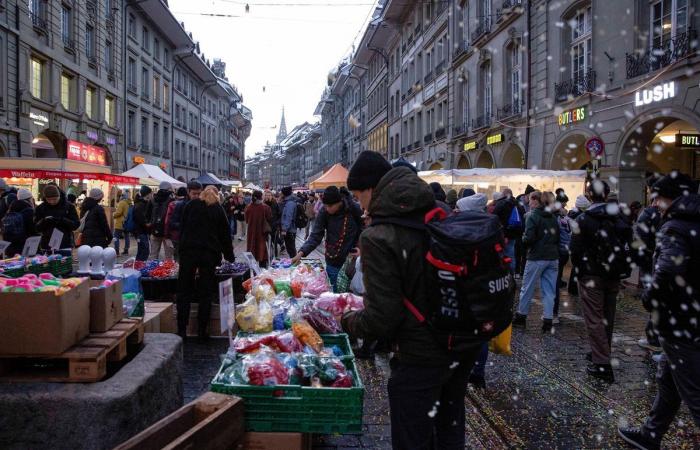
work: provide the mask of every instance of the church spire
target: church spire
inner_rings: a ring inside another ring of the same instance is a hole
[[[282,114],[281,121],[278,134],[277,136],[276,143],[279,144],[286,138],[287,134],[285,115],[284,106],[282,108]]]

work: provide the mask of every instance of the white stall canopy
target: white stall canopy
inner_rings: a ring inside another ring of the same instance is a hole
[[[121,175],[139,178],[141,184],[151,186],[158,186],[163,181],[169,182],[175,188],[185,186],[187,184],[173,178],[163,171],[161,168],[154,165],[146,164],[140,164],[124,173]]]

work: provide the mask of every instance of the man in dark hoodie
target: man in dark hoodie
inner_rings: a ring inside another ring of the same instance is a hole
[[[353,200],[346,195],[342,195],[337,187],[331,186],[324,190],[323,201],[324,205],[313,224],[312,232],[292,261],[296,263],[309,254],[325,239],[325,251],[326,269],[333,288],[335,291],[338,274],[349,254],[356,247],[362,228],[362,210]]]
[[[76,210],[72,205],[67,202],[65,194],[55,184],[48,184],[43,191],[43,196],[45,201],[36,208],[34,220],[35,222],[36,230],[42,234],[39,248],[46,251],[50,250],[49,245],[49,241],[54,230],[57,229],[63,233],[60,249],[73,249],[73,231],[79,227],[80,223]]]
[[[588,374],[609,382],[615,381],[610,360],[617,296],[621,279],[629,277],[630,264],[628,260],[632,239],[632,230],[630,225],[620,217],[619,206],[606,201],[611,188],[602,180],[595,179],[588,185],[587,194],[593,204],[576,219],[579,232],[573,234],[570,249],[572,262],[578,269],[578,284],[591,351],[590,358],[591,363],[587,369]]]
[[[136,260],[141,261],[146,261],[149,256],[150,245],[149,238],[149,231],[147,219],[147,211],[150,199],[152,196],[152,189],[147,186],[142,186],[138,194],[135,199],[133,213],[134,229],[133,233],[137,239],[137,251]]]
[[[419,322],[404,304],[404,298],[409,298],[418,310],[427,310],[429,301],[426,292],[427,279],[425,272],[427,246],[424,231],[383,222],[370,227],[361,234],[360,245],[365,286],[364,310],[345,314],[342,320],[343,329],[355,336],[367,339],[384,339],[393,342],[396,351],[390,363],[391,375],[388,383],[393,447],[398,449],[425,448],[463,449],[465,442],[464,428],[465,414],[464,401],[467,379],[481,346],[478,342],[470,350],[458,355],[450,354],[437,341],[427,326]],[[426,213],[435,208],[436,203],[432,189],[407,167],[393,168],[378,152],[364,151],[359,156],[348,175],[348,186],[373,221],[390,218],[415,222],[422,221]]]
[[[159,254],[162,245],[164,248],[164,259],[168,260],[172,260],[174,256],[174,245],[165,235],[165,226],[169,204],[174,200],[172,189],[172,185],[166,181],[162,181],[159,186],[159,190],[154,194],[153,198],[149,204],[147,219],[149,224],[149,230],[151,234],[149,259],[154,260],[159,259]]]
[[[664,352],[659,363],[656,377],[658,389],[650,414],[641,428],[619,427],[619,434],[627,442],[641,449],[659,449],[663,437],[673,421],[681,403],[685,402],[696,425],[700,427],[700,385],[697,380],[700,375],[700,313],[697,306],[700,301],[700,241],[700,200],[697,183],[688,176],[674,171],[656,182],[652,187],[654,203],[662,213],[662,224],[658,233],[651,283],[647,283],[642,298],[644,306],[652,313],[654,329],[659,335]]]

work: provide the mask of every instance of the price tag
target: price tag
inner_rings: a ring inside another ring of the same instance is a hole
[[[49,248],[50,248],[55,251],[60,249],[61,243],[64,235],[65,234],[58,229],[56,227],[53,231],[49,241]]]
[[[219,293],[220,315],[220,325],[222,334],[228,330],[229,339],[231,344],[233,343],[232,332],[234,330],[235,322],[235,305],[232,281],[230,278],[219,283]]]
[[[255,276],[259,275],[261,273],[261,269],[258,262],[255,258],[251,252],[245,252],[244,251],[243,256],[245,258],[248,265]]]
[[[1,240],[0,241],[0,255],[4,255],[4,254],[6,250],[10,245],[11,243],[7,241]]]
[[[36,256],[41,236],[34,236],[26,239],[26,241],[21,254],[24,257]]]

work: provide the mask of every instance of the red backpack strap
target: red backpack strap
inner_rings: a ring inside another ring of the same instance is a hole
[[[448,217],[448,213],[441,208],[437,207],[427,213],[424,221],[426,224],[430,222],[431,222],[437,215],[439,220],[443,220]]]
[[[422,313],[421,313],[415,305],[406,298],[405,299],[404,297],[403,302],[406,307],[421,324],[425,322],[426,320]]]

